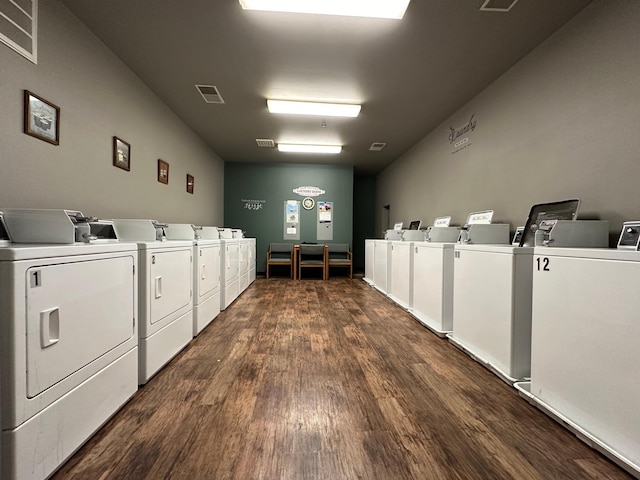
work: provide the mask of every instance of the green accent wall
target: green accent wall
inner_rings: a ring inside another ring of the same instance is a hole
[[[272,165],[245,163],[226,163],[225,164],[224,187],[224,227],[241,228],[247,237],[253,237],[257,239],[256,267],[258,272],[265,272],[267,250],[270,243],[283,241],[284,203],[287,199],[301,201],[304,197],[292,192],[296,187],[311,186],[325,190],[325,194],[315,197],[316,205],[312,210],[307,211],[300,207],[300,240],[295,242],[317,242],[317,202],[322,201],[333,202],[333,240],[326,243],[348,243],[353,246],[353,194],[354,176],[352,167],[321,165],[280,164]],[[261,205],[258,209],[246,208],[247,202],[256,201],[252,206]]]

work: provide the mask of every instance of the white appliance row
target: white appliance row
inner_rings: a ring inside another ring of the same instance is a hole
[[[85,217],[78,211],[5,209],[0,216],[0,337],[4,340],[0,353],[0,397],[2,433],[1,439],[0,477],[7,480],[43,479],[49,476],[131,398],[133,394],[179,352],[233,300],[229,295],[224,301],[222,242],[217,228],[178,224],[164,225],[152,220],[101,220]],[[244,266],[238,256],[234,266],[245,289],[255,278],[255,239],[237,239],[235,243],[243,246]],[[234,261],[229,259],[226,265],[233,270]]]
[[[602,248],[522,247],[507,245],[479,245],[378,240],[365,240],[365,280],[409,312],[418,320],[440,336],[446,335],[449,341],[489,368],[503,380],[514,385],[526,399],[570,429],[582,440],[602,452],[635,476],[640,475],[640,417],[637,413],[637,403],[640,396],[640,347],[640,297],[637,292],[637,280],[640,276],[640,252]]]

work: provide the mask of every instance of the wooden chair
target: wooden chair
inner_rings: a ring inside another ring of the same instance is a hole
[[[330,267],[335,266],[349,266],[349,278],[352,278],[353,261],[352,260],[352,252],[350,252],[349,244],[328,244],[328,251],[326,275],[327,280],[329,277]]]
[[[301,244],[299,252],[298,269],[298,278],[302,280],[302,268],[322,268],[322,279],[326,279],[326,270],[325,245],[315,245]]]
[[[270,243],[266,261],[266,278],[268,279],[270,275],[270,268],[272,265],[283,266],[288,266],[290,271],[290,278],[293,278],[294,273],[293,250],[293,245],[289,243]]]

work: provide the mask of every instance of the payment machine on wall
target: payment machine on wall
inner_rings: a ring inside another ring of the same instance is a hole
[[[0,395],[2,432],[0,477],[5,480],[43,479],[49,476],[114,414],[138,389],[138,257],[136,244],[120,242],[111,222],[83,216],[82,212],[71,210],[4,209],[0,230],[0,336],[3,346],[0,350]]]
[[[190,342],[193,337],[193,240],[167,240],[166,233],[167,225],[151,219],[118,219],[113,221],[119,238],[137,242],[139,254],[139,300],[140,322],[139,326],[140,342],[139,383],[144,384]]]

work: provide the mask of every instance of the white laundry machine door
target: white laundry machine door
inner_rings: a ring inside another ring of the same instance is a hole
[[[132,256],[111,259],[68,263],[32,267],[27,271],[26,286],[27,324],[26,341],[27,397],[32,398],[134,336],[134,301],[131,278],[134,264]]]
[[[198,273],[197,282],[197,302],[198,304],[220,289],[220,244],[212,245],[200,245],[197,262]]]
[[[174,313],[191,304],[192,300],[192,281],[191,248],[150,251],[150,263],[149,267],[151,292],[150,299],[150,324],[153,325],[169,317]]]
[[[197,336],[220,312],[220,286],[221,282],[220,259],[220,244],[217,242],[208,244],[204,243],[199,245],[196,251],[196,265],[194,270],[195,278],[194,282],[195,288],[193,319],[193,337]]]

